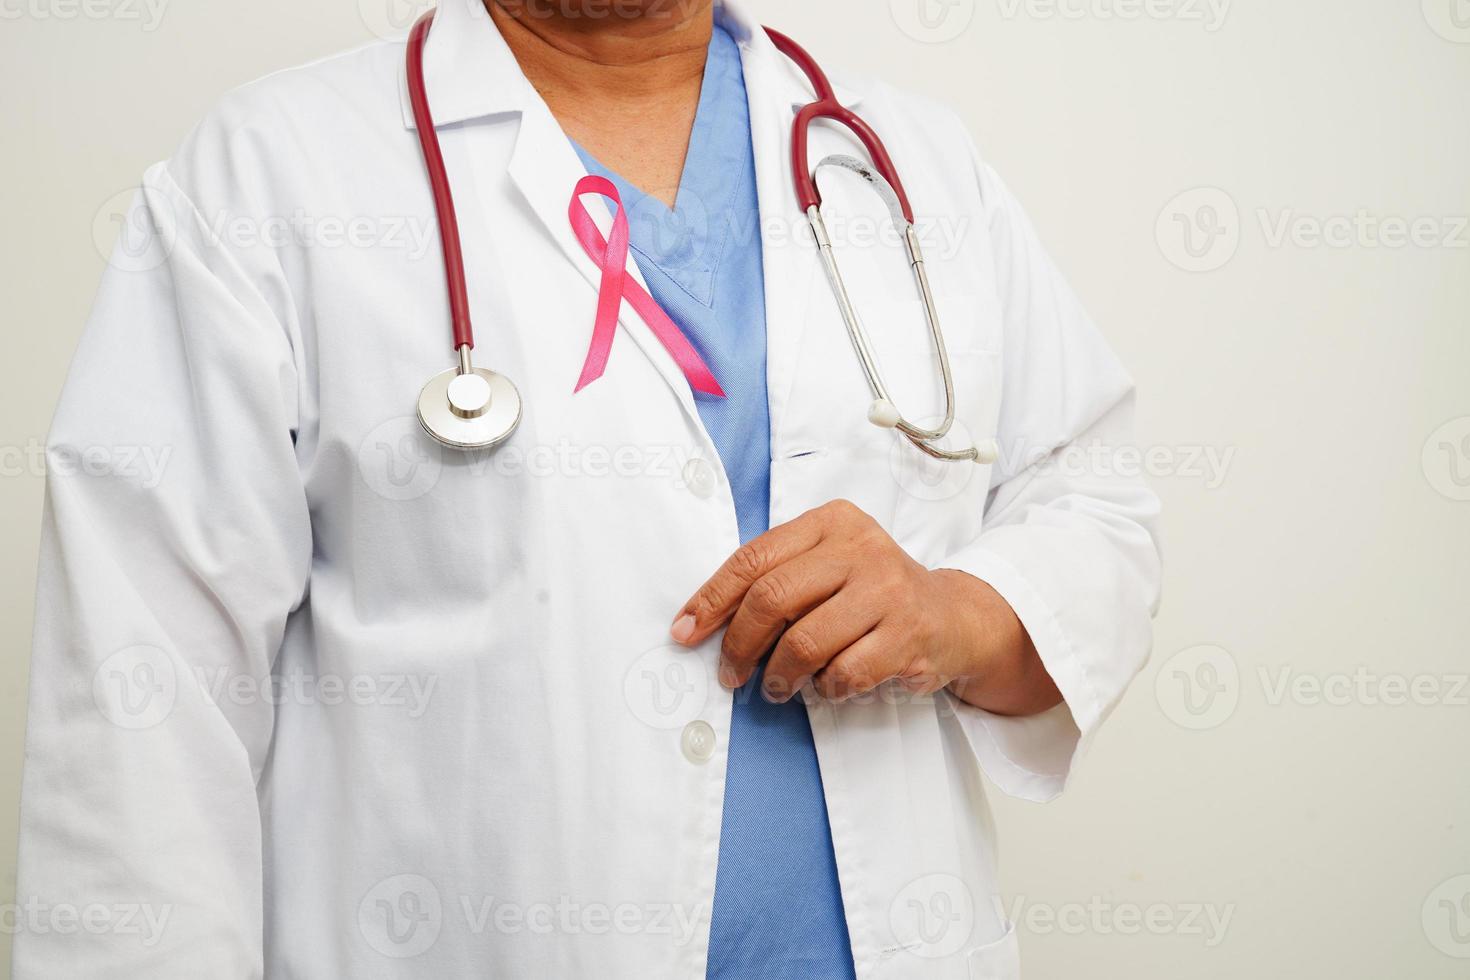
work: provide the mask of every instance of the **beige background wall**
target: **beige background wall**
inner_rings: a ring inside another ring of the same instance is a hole
[[[1029,977],[1450,979],[1470,975],[1470,665],[1470,129],[1470,2],[1457,0],[804,0],[762,0],[756,10],[835,64],[862,66],[957,105],[990,158],[1022,197],[1072,281],[1136,374],[1142,393],[1141,442],[1167,509],[1168,578],[1154,661],[1103,734],[1070,796],[1049,807],[996,804]],[[12,892],[15,815],[42,475],[33,459],[104,261],[116,200],[223,90],[270,70],[368,40],[417,12],[399,0],[0,0],[0,261],[5,351],[0,388],[0,903]],[[0,917],[0,958],[8,963],[10,914]]]

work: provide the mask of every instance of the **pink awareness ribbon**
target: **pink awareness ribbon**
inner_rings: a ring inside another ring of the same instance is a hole
[[[588,175],[578,180],[569,203],[568,216],[575,235],[586,253],[600,269],[601,276],[593,335],[575,391],[579,391],[604,373],[611,349],[622,301],[626,300],[642,318],[675,361],[694,390],[720,397],[725,394],[708,367],[683,333],[646,290],[625,273],[631,233],[618,189],[609,179],[596,175]],[[595,193],[608,198],[616,205],[611,236],[606,241],[581,200],[581,195]]]

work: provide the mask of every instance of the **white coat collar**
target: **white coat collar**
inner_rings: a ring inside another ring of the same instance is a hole
[[[436,128],[501,113],[520,112],[537,96],[480,0],[442,0],[425,48],[424,63],[426,87]],[[741,47],[745,62],[780,63],[773,75],[793,106],[803,105],[813,98],[811,86],[799,69],[776,49],[760,25],[748,17],[736,1],[723,0],[717,4],[715,17]],[[415,128],[404,69],[399,70],[403,122],[406,128]],[[851,107],[861,100],[857,93],[834,81],[834,89],[841,104]]]
[[[596,293],[601,272],[577,244],[566,219],[568,194],[586,169],[547,107],[528,80],[479,0],[443,0],[425,48],[425,79],[436,128],[502,115],[519,118],[505,172],[548,237]],[[760,26],[746,18],[735,4],[721,0],[715,15],[740,46],[748,99],[760,211],[763,216],[784,216],[795,224],[803,221],[790,178],[791,121],[796,108],[812,100],[812,88],[798,67],[778,51]],[[815,248],[787,248],[780,237],[763,239],[769,402],[776,436],[795,383],[795,364],[805,326],[809,282],[814,272]],[[625,305],[619,320],[662,376],[693,426],[701,427],[692,394],[679,369],[646,326]],[[599,224],[606,228],[611,216],[602,199],[583,201]],[[404,73],[400,69],[405,127],[414,128]],[[838,100],[849,107],[858,101],[854,93],[833,83]],[[628,275],[647,288],[631,253],[627,265]]]

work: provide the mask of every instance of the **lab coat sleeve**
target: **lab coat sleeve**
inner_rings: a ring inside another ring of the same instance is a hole
[[[262,975],[262,832],[256,785],[271,739],[275,703],[268,680],[289,612],[302,601],[311,557],[308,511],[293,446],[299,373],[293,342],[240,258],[213,238],[199,211],[162,165],[149,171],[103,281],[47,440],[47,482],[22,795],[14,967],[16,980],[257,978]]]
[[[981,536],[942,564],[970,573],[990,584],[1014,608],[1064,699],[1055,709],[1028,718],[1001,717],[950,697],[961,726],[984,772],[1007,794],[1040,802],[1057,797],[1089,742],[1148,658],[1160,584],[1160,561],[1156,543],[1157,499],[1131,467],[1134,405],[1132,382],[1058,273],[1024,214],[1000,179],[976,159],[1003,322],[1002,389],[998,429],[1000,459],[993,468]]]

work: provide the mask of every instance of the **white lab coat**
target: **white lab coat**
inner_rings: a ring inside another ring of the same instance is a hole
[[[24,780],[15,971],[17,979],[430,977],[703,978],[718,850],[731,698],[713,679],[718,638],[693,653],[672,648],[666,633],[678,606],[739,544],[732,497],[685,381],[644,324],[626,307],[605,377],[572,394],[592,328],[597,274],[568,229],[567,198],[584,168],[475,0],[446,0],[427,47],[427,82],[459,209],[480,363],[508,373],[526,400],[521,428],[496,454],[441,450],[418,431],[412,412],[421,383],[452,363],[443,274],[424,169],[403,92],[402,43],[380,43],[261,80],[228,96],[169,162],[150,168],[69,377],[53,429]],[[1077,452],[1130,440],[1132,384],[1043,252],[1024,216],[949,112],[879,84],[847,81],[839,93],[884,135],[920,218],[959,393],[957,430],[1001,445],[996,466],[933,464],[864,418],[868,395],[792,192],[787,157],[792,107],[810,99],[808,83],[732,5],[717,14],[740,42],[751,111],[764,247],[773,525],[837,497],[854,500],[925,565],[963,569],[991,583],[1017,610],[1067,703],[1034,719],[999,718],[942,694],[809,703],[853,951],[860,980],[1016,977],[1016,939],[998,904],[995,843],[980,773],[1008,794],[1048,800],[1146,658],[1159,579],[1153,494]],[[855,219],[838,254],[902,407],[938,406],[937,379],[898,239]],[[833,221],[882,215],[878,198],[842,175],[824,180]],[[841,129],[814,131],[811,157],[858,150]]]

